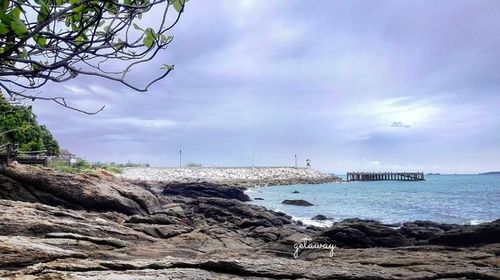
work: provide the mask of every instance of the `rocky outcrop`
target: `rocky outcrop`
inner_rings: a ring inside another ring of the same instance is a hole
[[[163,188],[163,194],[167,196],[177,195],[185,197],[195,198],[202,197],[216,197],[228,199],[237,199],[241,201],[251,201],[250,197],[244,193],[245,188],[230,187],[226,185],[220,185],[204,182],[199,183],[174,183],[166,184]]]
[[[286,200],[282,201],[282,204],[292,205],[299,206],[313,206],[313,204],[307,201],[300,199],[296,200]]]
[[[115,211],[127,214],[147,213],[151,214],[160,209],[163,202],[167,198],[160,198],[145,188],[111,177],[98,174],[76,175],[54,171],[46,168],[36,168],[20,165],[13,165],[4,169],[0,173],[0,199],[31,202],[39,202],[44,204],[61,206],[72,209],[82,209],[96,211]]]
[[[246,203],[241,189],[222,186],[212,188],[207,183],[187,184],[130,183],[107,176],[93,175],[67,175],[44,169],[17,166],[7,172],[0,172],[0,278],[15,279],[223,279],[423,279],[458,278],[495,279],[498,275],[499,235],[499,221],[475,226],[445,225],[420,221],[405,224],[398,229],[375,221],[351,219],[336,223],[331,228],[304,227],[295,223],[289,215]],[[297,260],[293,256],[296,244],[302,243],[305,237],[313,242],[337,245],[332,259],[326,250],[300,250]],[[71,194],[63,187],[72,187],[83,197],[80,202]],[[134,197],[126,192],[137,192]],[[128,191],[122,192],[120,186]]]
[[[485,244],[500,243],[500,219],[489,223],[477,225],[461,226],[456,226],[442,233],[430,236],[429,240],[429,244],[445,245],[452,246],[475,246]]]
[[[413,245],[400,231],[393,229],[375,221],[352,219],[333,224],[331,228],[324,231],[322,235],[327,237],[333,243],[340,247],[357,248],[384,247],[400,247]]]

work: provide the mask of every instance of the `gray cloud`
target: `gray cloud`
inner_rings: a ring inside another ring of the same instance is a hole
[[[302,158],[311,158],[314,167],[335,172],[357,169],[388,169],[417,167],[426,171],[473,172],[500,168],[496,160],[500,155],[500,117],[499,112],[500,34],[496,28],[500,10],[499,1],[348,1],[317,1],[306,5],[303,1],[190,1],[185,14],[173,31],[174,43],[153,64],[141,66],[133,75],[133,81],[142,84],[160,71],[159,66],[164,63],[177,65],[175,71],[144,95],[110,82],[82,76],[64,85],[47,85],[44,94],[65,94],[74,105],[90,110],[106,104],[106,111],[92,117],[66,111],[52,104],[36,102],[35,109],[41,121],[47,124],[64,146],[91,160],[138,161],[161,165],[176,165],[178,150],[182,148],[188,160],[210,165],[249,165],[253,154],[257,164],[272,165],[292,164],[295,152]],[[394,129],[394,126],[411,126],[411,129]],[[155,19],[148,19],[144,24],[151,24]]]

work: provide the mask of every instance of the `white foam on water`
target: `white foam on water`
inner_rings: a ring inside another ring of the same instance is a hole
[[[300,221],[305,225],[309,225],[319,227],[329,227],[333,225],[333,220],[327,220],[321,221],[317,220],[313,220],[309,218],[299,217],[292,216],[292,219],[295,220]]]
[[[464,224],[469,225],[478,225],[484,223],[489,222],[491,221],[475,220],[471,220],[467,222]]]

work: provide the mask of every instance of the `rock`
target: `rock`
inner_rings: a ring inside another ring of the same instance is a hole
[[[37,202],[54,206],[61,206],[73,209],[83,209],[97,211],[115,211],[127,214],[152,213],[161,209],[161,199],[146,189],[115,178],[105,177],[97,175],[78,175],[59,172],[45,168],[39,168],[17,164],[8,167],[0,171],[0,199],[6,199],[18,201]]]
[[[214,167],[192,168],[148,168],[138,167],[136,168],[126,168],[119,177],[129,180],[144,180],[171,183],[189,183],[205,181],[217,184],[250,187],[272,185],[314,184],[319,183],[340,182],[343,180],[336,176],[319,172],[314,170],[305,168],[283,167],[234,168],[218,168]]]
[[[253,199],[255,200],[265,200],[263,198],[257,197],[255,198]]]
[[[301,193],[298,191],[296,190],[291,193],[296,194]]]
[[[245,188],[239,188],[222,185],[218,185],[211,183],[201,182],[203,183],[185,183],[169,184],[164,187],[163,194],[168,196],[169,195],[174,195],[192,198],[205,197],[216,197],[230,199],[236,199],[242,201],[251,201],[250,197],[244,193]]]
[[[469,225],[458,227],[453,228],[430,239],[428,243],[432,244],[454,246],[475,246],[485,244],[500,243],[500,219],[499,219],[490,223],[486,223],[477,225]]]
[[[304,200],[300,199],[298,200],[285,200],[281,203],[283,204],[299,206],[312,206],[313,204]]]
[[[320,215],[317,215],[310,219],[313,220],[317,220],[322,221],[332,219],[330,218],[329,218],[323,215],[319,214]]]
[[[108,176],[65,175],[41,168],[28,172],[29,183],[20,177],[0,174],[0,279],[233,279],[441,279],[445,278],[498,279],[498,221],[476,226],[443,225],[420,221],[408,223],[398,230],[376,221],[353,219],[345,220],[328,228],[298,226],[291,217],[281,212],[275,212],[234,198],[229,186],[209,190],[207,185],[184,192],[180,190],[166,198],[162,194],[165,183],[159,183],[154,187],[148,183],[141,184],[125,183],[127,190],[140,192],[139,198],[131,194],[121,194],[118,188],[124,181]],[[310,249],[301,251],[298,259],[293,258],[294,246],[305,237],[310,237],[313,242],[333,244],[339,247],[330,258],[328,251]],[[86,192],[81,203],[61,187],[80,183],[84,186],[74,186],[78,192]],[[149,195],[157,198],[158,205],[147,203]],[[124,210],[139,207],[142,211]],[[420,242],[418,246],[411,246],[414,241]],[[104,201],[112,204],[105,208]],[[34,173],[40,178],[32,178]]]
[[[411,222],[404,223],[400,230],[401,233],[408,238],[412,238],[418,241],[427,240],[436,236],[442,234],[446,231],[451,229],[454,227],[451,225],[443,225],[436,223],[428,221],[417,221]]]
[[[412,244],[408,239],[397,230],[385,226],[378,222],[369,220],[349,219],[333,225],[322,233],[322,235],[328,237],[330,241],[340,247],[353,248],[387,247],[392,247],[411,246]]]

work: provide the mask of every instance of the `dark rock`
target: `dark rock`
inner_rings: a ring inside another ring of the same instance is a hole
[[[310,220],[317,220],[321,221],[327,220],[331,219],[323,215],[320,214],[315,216]]]
[[[301,192],[295,190],[296,191],[291,192],[294,194],[297,194]]]
[[[164,186],[163,195],[174,195],[192,198],[205,197],[214,197],[230,199],[236,199],[242,201],[251,201],[250,197],[244,193],[245,188],[237,187],[232,187],[225,185],[221,185],[210,183],[204,182],[199,183],[183,183],[169,184]]]
[[[328,237],[332,242],[340,247],[355,248],[382,247],[394,247],[409,246],[413,244],[410,241],[398,231],[383,225],[379,222],[370,220],[350,219],[335,224],[331,227],[323,232],[322,235]]]
[[[444,232],[454,228],[457,225],[440,224],[428,221],[416,221],[414,222],[410,222],[404,223],[400,230],[401,233],[408,238],[412,238],[419,241],[422,240],[427,240],[437,236],[444,233]]]
[[[490,223],[486,223],[478,225],[473,225],[457,227],[439,235],[429,240],[429,244],[443,245],[452,246],[469,246],[485,244],[500,243],[500,219],[499,219]]]
[[[281,203],[283,204],[299,206],[312,206],[313,204],[304,200],[300,199],[298,200],[285,200]]]
[[[254,200],[265,200],[263,198],[257,197],[258,198],[254,198]]]

